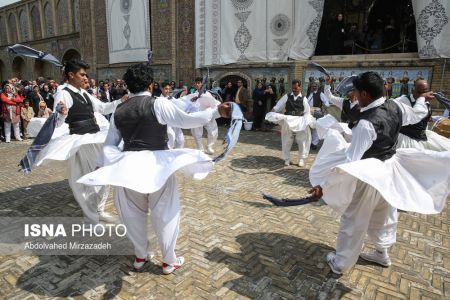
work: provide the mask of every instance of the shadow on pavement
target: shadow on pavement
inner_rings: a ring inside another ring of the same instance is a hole
[[[236,236],[236,240],[240,245],[240,253],[224,251],[218,247],[207,253],[206,258],[212,261],[220,263],[242,277],[222,283],[225,287],[245,297],[271,299],[284,298],[288,295],[293,298],[316,299],[333,299],[340,298],[352,290],[337,281],[339,277],[331,272],[325,261],[326,254],[334,249],[326,245],[312,242],[293,236],[277,233],[247,233]]]

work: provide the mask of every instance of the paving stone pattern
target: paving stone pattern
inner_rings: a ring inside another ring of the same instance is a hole
[[[388,269],[361,261],[349,272],[340,277],[332,274],[324,260],[327,253],[334,248],[340,217],[323,203],[284,208],[273,207],[259,196],[262,191],[278,196],[296,197],[305,195],[309,186],[308,170],[315,156],[314,150],[303,169],[294,165],[285,168],[280,158],[280,137],[278,132],[244,132],[230,157],[216,166],[204,181],[193,181],[178,175],[178,180],[182,206],[181,228],[177,246],[177,254],[186,257],[186,265],[169,276],[162,275],[160,252],[140,274],[132,271],[133,256],[0,256],[0,299],[40,299],[58,297],[68,297],[74,299],[315,299],[450,299],[450,252],[449,205],[438,215],[400,214],[396,244],[390,252],[393,265]],[[73,197],[67,181],[65,163],[56,162],[36,169],[28,176],[19,174],[17,164],[30,142],[14,142],[10,144],[0,143],[0,216],[81,216],[81,212]],[[114,212],[112,201],[108,199],[107,210]],[[296,151],[292,151],[292,161],[296,162],[298,158]],[[192,137],[186,136],[188,146],[193,146]],[[220,137],[226,132],[220,128]],[[369,243],[364,249],[373,249]],[[222,147],[217,143],[215,149]]]

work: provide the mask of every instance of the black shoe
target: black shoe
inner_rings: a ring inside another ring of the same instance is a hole
[[[317,150],[318,146],[316,145],[311,144],[310,148],[313,150]]]

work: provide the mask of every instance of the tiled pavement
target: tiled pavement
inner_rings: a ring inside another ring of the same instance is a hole
[[[392,267],[384,268],[360,261],[350,272],[340,277],[332,274],[324,260],[326,253],[334,248],[339,217],[326,205],[308,205],[300,207],[279,208],[271,206],[259,197],[262,191],[281,196],[292,197],[305,195],[308,188],[308,169],[315,155],[311,155],[305,168],[294,166],[284,167],[280,155],[280,136],[275,132],[243,132],[239,143],[230,157],[216,166],[215,170],[203,181],[192,181],[179,176],[179,188],[182,200],[181,228],[177,246],[177,253],[186,257],[185,267],[168,276],[161,275],[160,256],[156,256],[143,273],[131,272],[132,256],[0,256],[0,299],[36,299],[56,297],[71,297],[75,299],[242,299],[246,298],[275,299],[450,299],[450,247],[449,206],[439,215],[400,214],[396,245],[391,249]],[[80,216],[81,212],[73,198],[66,179],[65,163],[57,163],[37,168],[28,177],[18,173],[17,163],[30,142],[13,142],[9,144],[0,143],[0,216]],[[187,136],[187,146],[193,146],[193,140]],[[108,200],[108,210],[114,211],[112,203]],[[293,162],[298,157],[293,150]]]

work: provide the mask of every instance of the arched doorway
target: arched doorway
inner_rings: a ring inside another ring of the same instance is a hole
[[[235,87],[237,86],[237,82],[238,80],[242,80],[244,87],[248,88],[248,83],[246,79],[241,76],[237,75],[228,75],[226,76],[221,78],[219,83],[221,88],[223,89],[227,84],[229,82],[231,82]]]
[[[37,77],[43,76],[44,68],[44,62],[39,60],[36,60],[34,66],[34,78],[38,78]]]
[[[25,62],[22,57],[17,56],[17,57],[14,58],[12,65],[12,73],[13,77],[16,77],[20,79],[24,79],[23,77],[25,74]]]
[[[81,55],[77,50],[73,49],[70,49],[66,51],[62,58],[62,63],[65,63],[66,61],[73,60],[81,60]]]
[[[239,74],[233,73],[223,74],[219,82],[219,85],[222,90],[222,94],[223,100],[227,100],[226,101],[234,99],[238,88],[237,83],[240,79],[242,82],[244,87],[248,89],[248,86],[251,81],[251,80],[245,78]],[[229,82],[231,82],[232,86],[231,90],[228,88],[226,88]]]
[[[40,60],[35,60],[34,69],[34,78],[41,77],[52,77],[54,65],[51,64]]]

